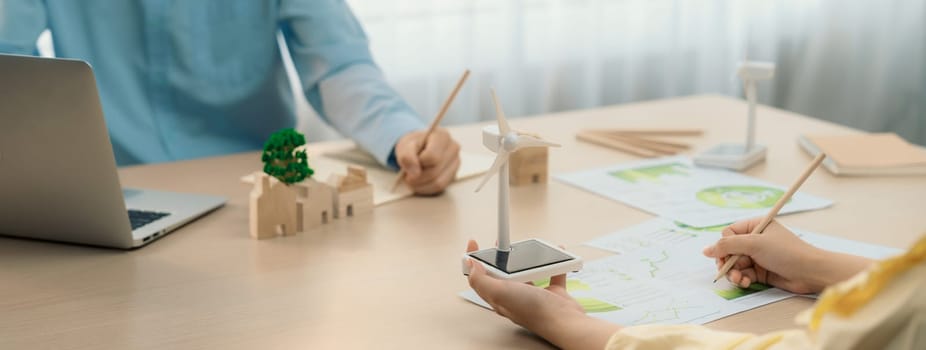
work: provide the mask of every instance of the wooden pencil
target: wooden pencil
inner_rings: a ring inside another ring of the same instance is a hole
[[[807,179],[822,162],[827,155],[820,153],[810,164],[782,197],[781,196],[775,205],[758,225],[753,230],[750,234],[761,234],[771,222],[782,208],[790,199]],[[727,258],[725,263],[714,278],[714,282],[725,276],[734,265],[741,255],[734,255]]]
[[[673,142],[656,139],[634,135],[626,134],[613,134],[608,136],[609,137],[647,145],[655,145],[669,149],[673,149],[677,152],[686,150],[690,149],[690,145],[683,143]]]
[[[439,112],[431,123],[424,136],[416,153],[419,154],[423,151],[426,146],[427,141],[430,136],[436,129],[445,115],[453,101],[467,79],[470,73],[469,69],[466,69],[449,96],[444,102]],[[405,169],[401,169],[391,190],[392,193],[398,188],[403,181],[406,174]]]
[[[607,129],[601,128],[603,129],[591,129],[599,132],[611,134],[619,134],[639,136],[699,136],[703,135],[703,130],[699,129]]]
[[[658,157],[666,154],[651,149],[642,147],[624,142],[593,132],[580,132],[575,136],[578,140],[606,147],[631,154],[643,157]]]
[[[685,151],[685,149],[674,145],[668,145],[661,143],[661,141],[652,140],[645,138],[631,136],[615,135],[608,136],[609,137],[615,140],[636,146],[642,148],[646,148],[660,153],[669,154],[676,154]]]

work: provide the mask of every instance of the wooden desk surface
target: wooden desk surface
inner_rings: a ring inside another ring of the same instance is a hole
[[[549,345],[506,320],[456,297],[467,285],[460,273],[460,258],[466,239],[473,238],[487,245],[495,240],[495,190],[474,194],[475,179],[455,184],[442,197],[413,198],[378,207],[372,215],[336,221],[317,230],[294,237],[257,241],[248,238],[247,195],[250,189],[238,182],[239,176],[259,168],[259,158],[253,153],[193,161],[127,168],[120,171],[124,186],[227,195],[227,206],[140,250],[120,251],[0,237],[0,348],[154,349],[177,348],[513,348],[545,348]],[[550,152],[552,174],[631,161],[638,158],[573,140],[577,129],[593,127],[705,127],[707,135],[695,140],[697,152],[722,141],[741,141],[746,121],[746,103],[721,96],[697,96],[512,120],[512,127],[536,132],[565,145]],[[925,228],[923,220],[926,177],[835,178],[822,168],[801,189],[835,201],[833,208],[783,217],[782,222],[807,230],[896,247],[907,247]],[[652,215],[551,180],[548,185],[513,188],[511,193],[513,240],[536,237],[563,244],[591,260],[607,254],[580,243],[648,219]],[[811,158],[801,151],[795,139],[799,133],[851,133],[851,129],[761,106],[758,115],[758,140],[770,147],[767,162],[750,169],[746,174],[787,186]],[[794,314],[812,303],[804,298],[794,298],[711,323],[712,328],[759,332],[791,327]],[[451,128],[466,150],[486,152],[480,144],[480,125]]]

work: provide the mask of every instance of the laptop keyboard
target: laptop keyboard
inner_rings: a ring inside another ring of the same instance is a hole
[[[150,211],[136,210],[130,209],[128,212],[132,230],[137,229],[166,216],[171,215],[168,213]]]

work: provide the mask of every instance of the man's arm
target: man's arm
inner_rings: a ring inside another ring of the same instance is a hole
[[[36,55],[38,52],[35,44],[39,36],[47,27],[47,21],[46,10],[44,1],[34,0],[0,0],[0,52],[5,53],[28,55]]]
[[[395,166],[389,162],[395,145],[403,135],[424,128],[424,124],[406,102],[386,82],[382,73],[373,62],[365,33],[345,2],[341,0],[282,0],[280,8],[281,28],[297,71],[304,87],[306,97],[318,114],[342,133],[351,137],[363,148],[372,153],[380,163]]]

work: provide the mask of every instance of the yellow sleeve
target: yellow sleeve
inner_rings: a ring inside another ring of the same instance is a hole
[[[711,330],[702,326],[686,325],[649,325],[624,328],[610,338],[607,349],[733,349],[737,350],[754,349],[886,349],[895,350],[926,349],[926,269],[926,235],[905,254],[879,262],[851,279],[827,288],[815,307],[802,315],[802,323],[810,323],[814,331],[813,335],[804,330],[791,330],[759,335]]]
[[[823,312],[818,312],[821,316],[818,328],[814,337],[820,348],[827,349],[926,349],[926,288],[926,238],[922,242],[921,258],[911,266],[905,266],[903,271],[886,283],[882,289],[868,299],[860,301],[853,297],[866,291],[865,287],[870,286],[877,280],[876,275],[883,270],[883,262],[876,264],[869,270],[856,276],[851,279],[827,289],[833,296],[835,304]],[[803,314],[803,322],[807,322],[811,314],[821,310],[820,305],[825,301],[826,291],[815,309]],[[846,305],[855,306],[850,303],[858,304],[857,308],[848,313]]]
[[[734,349],[738,350],[757,349],[809,349],[813,347],[806,332],[797,330],[781,331],[759,336],[747,333],[728,332],[711,330],[703,326],[685,325],[644,325],[625,328],[615,334],[610,338],[606,349],[611,350],[626,349],[630,350],[645,349]]]

